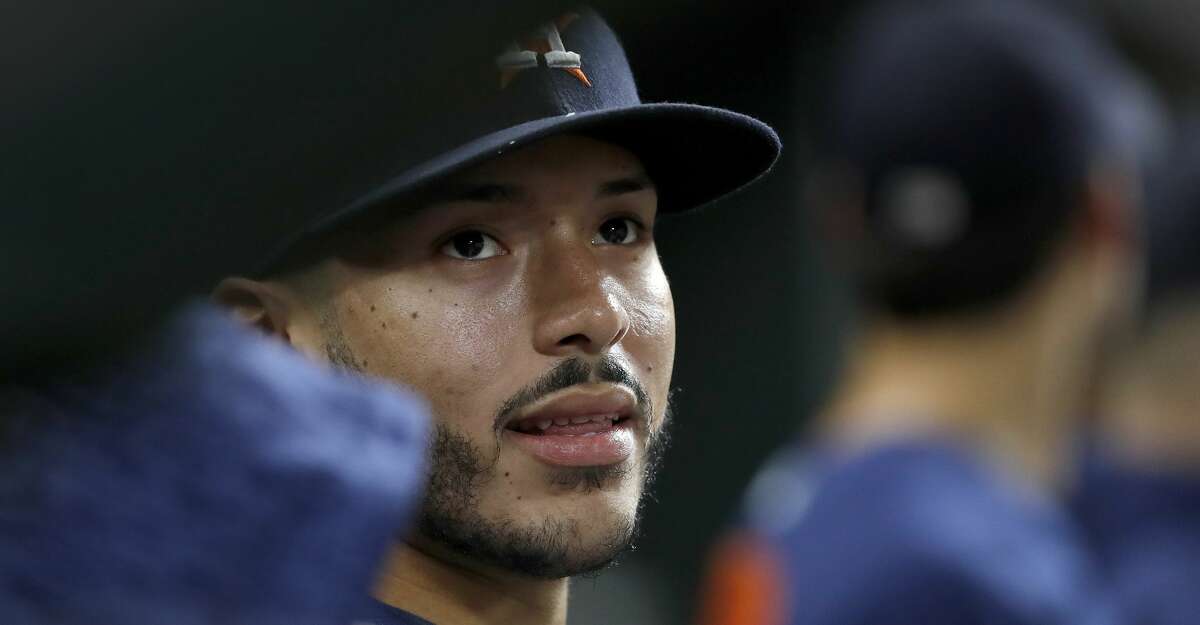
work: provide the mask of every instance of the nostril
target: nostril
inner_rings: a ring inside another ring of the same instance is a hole
[[[583,334],[578,333],[566,337],[558,341],[558,346],[583,346],[588,344],[591,342],[589,338]]]

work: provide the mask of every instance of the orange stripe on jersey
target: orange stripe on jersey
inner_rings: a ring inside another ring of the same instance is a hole
[[[724,539],[712,554],[702,590],[698,625],[783,625],[789,613],[785,576],[782,564],[767,543],[747,532],[738,532]]]

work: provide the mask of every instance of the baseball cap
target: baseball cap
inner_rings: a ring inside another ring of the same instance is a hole
[[[900,314],[982,307],[1011,291],[1034,271],[1078,204],[1089,169],[1113,142],[1103,101],[1115,65],[1107,48],[1085,27],[1046,8],[1019,1],[891,2],[863,18],[843,52],[839,85],[835,90],[828,140],[832,159],[848,164],[857,175],[863,203],[863,239],[855,267],[867,293],[876,295]]]
[[[267,261],[266,269],[272,268],[290,247],[330,231],[366,213],[385,209],[388,203],[471,166],[505,154],[550,136],[571,133],[586,135],[624,147],[638,156],[658,191],[660,213],[682,212],[703,205],[733,192],[770,171],[782,148],[777,134],[763,122],[733,111],[687,103],[642,103],[630,67],[617,36],[594,10],[582,8],[555,18],[518,37],[492,57],[474,59],[465,66],[446,67],[443,80],[431,85],[414,85],[414,99],[423,102],[403,146],[397,146],[396,163],[390,175],[304,227]],[[418,53],[438,63],[436,50],[423,50]]]

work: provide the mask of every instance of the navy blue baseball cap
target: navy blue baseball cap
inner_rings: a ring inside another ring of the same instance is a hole
[[[1082,23],[1039,4],[1012,0],[938,2],[899,1],[879,4],[859,22],[843,51],[827,139],[832,160],[849,166],[861,195],[862,219],[856,270],[868,294],[882,299],[894,312],[920,314],[988,306],[1032,274],[1067,227],[1070,216],[1079,208],[1088,175],[1099,160],[1120,149],[1109,100],[1118,71],[1115,57],[1102,38]]]
[[[687,103],[642,103],[632,72],[617,36],[597,13],[585,7],[553,19],[514,39],[493,56],[446,69],[436,85],[414,85],[414,106],[423,113],[412,118],[411,131],[403,146],[397,146],[396,163],[389,178],[351,198],[293,235],[264,267],[272,270],[296,245],[312,240],[368,213],[386,212],[388,205],[465,168],[511,152],[550,136],[571,133],[600,139],[628,149],[640,159],[658,192],[660,214],[694,209],[733,192],[769,172],[782,148],[777,134],[763,122],[737,112]],[[437,64],[436,50],[423,50],[418,52]]]

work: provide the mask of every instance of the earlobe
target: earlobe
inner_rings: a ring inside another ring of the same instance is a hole
[[[240,277],[230,277],[222,280],[213,291],[212,298],[215,303],[231,311],[238,320],[265,333],[282,339],[290,344],[291,338],[288,331],[290,310],[281,286],[270,282],[259,281]]]

